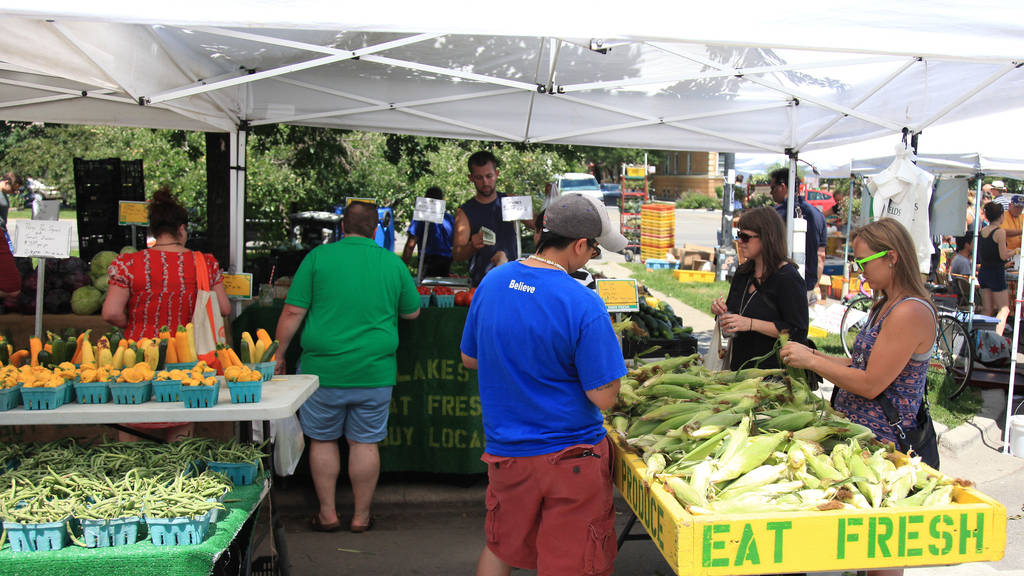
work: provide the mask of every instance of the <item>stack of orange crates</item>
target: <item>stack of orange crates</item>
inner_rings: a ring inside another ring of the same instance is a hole
[[[654,259],[662,259],[675,245],[675,208],[673,204],[650,203],[642,205],[641,210],[641,260]]]

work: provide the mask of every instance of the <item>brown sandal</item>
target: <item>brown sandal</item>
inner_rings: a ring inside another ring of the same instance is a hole
[[[355,533],[363,533],[369,531],[374,527],[375,523],[375,517],[371,515],[369,522],[365,525],[356,525],[354,524],[350,526],[350,532]]]
[[[313,514],[310,521],[310,526],[313,531],[320,532],[337,532],[343,527],[340,519],[334,523],[326,524],[322,523],[319,517],[319,512]]]

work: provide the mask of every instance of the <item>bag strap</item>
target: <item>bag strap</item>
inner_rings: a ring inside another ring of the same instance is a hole
[[[201,252],[197,251],[193,252],[195,265],[197,288],[199,290],[210,291],[209,276],[205,257]]]
[[[898,412],[887,397],[884,392],[876,396],[875,400],[882,410],[889,425],[896,434],[897,439],[900,446],[901,450],[905,450],[909,445],[909,441],[903,428],[901,423],[901,419]]]

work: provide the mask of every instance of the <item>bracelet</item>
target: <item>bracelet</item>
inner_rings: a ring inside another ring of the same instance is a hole
[[[749,318],[749,326],[748,331],[753,331],[752,327],[752,323],[753,319],[751,318]]]

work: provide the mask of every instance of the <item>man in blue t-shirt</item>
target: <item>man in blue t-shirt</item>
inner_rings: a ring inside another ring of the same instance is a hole
[[[621,378],[627,371],[606,307],[598,295],[569,276],[596,254],[599,245],[616,253],[624,248],[627,240],[611,225],[605,208],[597,201],[579,194],[567,194],[554,199],[545,212],[543,230],[536,254],[492,270],[483,280],[473,298],[460,344],[465,367],[478,370],[489,479],[487,499],[486,544],[478,562],[477,575],[508,574],[511,565],[545,574],[610,574],[616,553],[614,538],[610,445],[603,428],[601,410],[610,408],[616,401]]]
[[[805,237],[805,283],[809,305],[818,301],[816,291],[824,266],[827,242],[827,227],[824,215],[815,207],[807,202],[799,191],[802,181],[799,177],[795,177],[797,191],[794,197],[794,218],[803,218],[808,222]],[[785,223],[787,206],[789,169],[781,168],[770,173],[772,199],[777,203],[776,209]]]
[[[408,239],[404,248],[402,258],[406,263],[410,263],[414,247],[420,245],[420,251],[426,251],[423,260],[423,277],[445,277],[449,276],[452,259],[452,239],[454,223],[454,218],[446,210],[442,224],[430,223],[430,234],[426,241],[425,248],[423,239],[426,222],[414,221],[410,224],[408,231]],[[444,192],[437,186],[427,189],[425,196],[433,199],[444,200]]]

